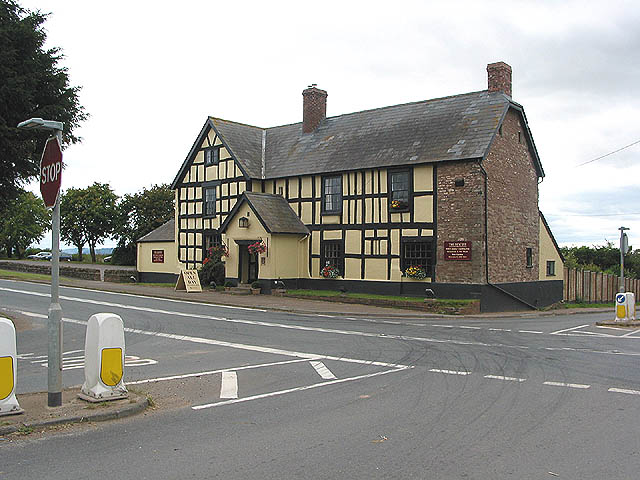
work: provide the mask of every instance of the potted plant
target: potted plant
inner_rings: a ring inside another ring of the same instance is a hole
[[[338,278],[340,276],[340,272],[338,268],[336,266],[329,264],[327,264],[321,271],[320,273],[323,278],[327,278],[332,279]]]
[[[404,273],[406,277],[421,280],[426,278],[427,277],[427,273],[425,269],[421,266],[410,266],[405,269]]]
[[[251,291],[253,295],[257,295],[261,293],[261,286],[260,282],[256,281],[254,281],[251,285]]]
[[[262,241],[258,241],[248,246],[248,250],[250,254],[262,254],[266,252],[266,246]]]
[[[224,285],[225,291],[231,291],[234,286],[235,288],[235,286],[234,282],[228,280],[224,282]]]

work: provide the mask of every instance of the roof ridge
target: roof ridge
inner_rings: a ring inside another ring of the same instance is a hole
[[[244,123],[231,120],[224,119],[219,117],[216,117],[209,115],[209,119],[213,120],[217,120],[221,121],[235,124],[257,129],[262,130],[267,130],[263,127],[259,127],[257,126]]]
[[[409,102],[367,109],[326,117],[325,120],[332,119],[365,113],[384,110],[399,107],[423,103],[427,103],[444,100],[487,92],[490,93],[486,89],[484,90],[476,91],[453,95]],[[265,130],[270,130],[278,128],[302,124],[302,122],[295,122],[293,123],[286,124],[270,127],[266,127]],[[506,95],[504,100],[507,100]]]

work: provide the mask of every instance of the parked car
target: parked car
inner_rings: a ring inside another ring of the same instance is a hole
[[[112,256],[106,256],[105,258],[104,256],[103,262],[106,263],[110,263],[112,258]]]
[[[59,258],[60,261],[65,261],[70,262],[72,259],[72,255],[71,255],[67,253],[60,253]]]
[[[42,251],[38,253],[31,255],[28,256],[29,259],[42,260],[49,260],[53,257],[52,256],[51,252]]]

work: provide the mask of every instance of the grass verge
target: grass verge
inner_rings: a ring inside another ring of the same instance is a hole
[[[20,280],[43,281],[51,281],[51,275],[16,271],[3,269],[0,269],[0,278]]]
[[[579,303],[559,303],[554,305],[552,309],[561,309],[584,308],[609,308],[614,309],[614,302],[608,303],[585,303],[581,302]]]
[[[413,302],[421,304],[424,303],[424,298],[418,297],[399,296],[375,294],[355,293],[342,293],[338,291],[326,290],[311,290],[298,289],[294,290],[288,290],[287,293],[289,295],[313,297],[343,297],[367,300],[368,299],[388,300],[402,302]],[[469,305],[474,300],[460,299],[433,299],[432,302],[443,306],[450,306],[457,307]]]

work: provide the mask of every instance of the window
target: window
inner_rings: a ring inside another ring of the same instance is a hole
[[[219,161],[219,147],[211,147],[204,150],[204,160],[205,166],[216,165]]]
[[[205,251],[214,246],[218,246],[222,244],[222,238],[221,234],[217,233],[213,233],[211,234],[205,234],[204,237],[204,245]]]
[[[343,240],[323,240],[321,247],[321,260],[320,269],[321,269],[328,265],[335,266],[339,270],[341,275],[344,276],[344,255]]]
[[[406,211],[409,209],[410,185],[410,171],[408,170],[389,172],[390,209],[391,212],[396,211]]]
[[[409,267],[413,266],[422,268],[425,270],[427,277],[433,277],[433,264],[434,262],[433,243],[432,239],[427,240],[423,237],[417,238],[405,238],[402,239],[402,246],[401,269],[403,272]]]
[[[323,187],[322,210],[323,213],[339,214],[342,210],[342,176],[323,177]]]
[[[549,276],[555,276],[555,261],[547,261],[546,266],[546,275]]]
[[[526,267],[528,268],[532,268],[533,266],[533,255],[532,248],[526,248]]]
[[[204,216],[214,216],[216,213],[216,186],[212,187],[204,187]]]

